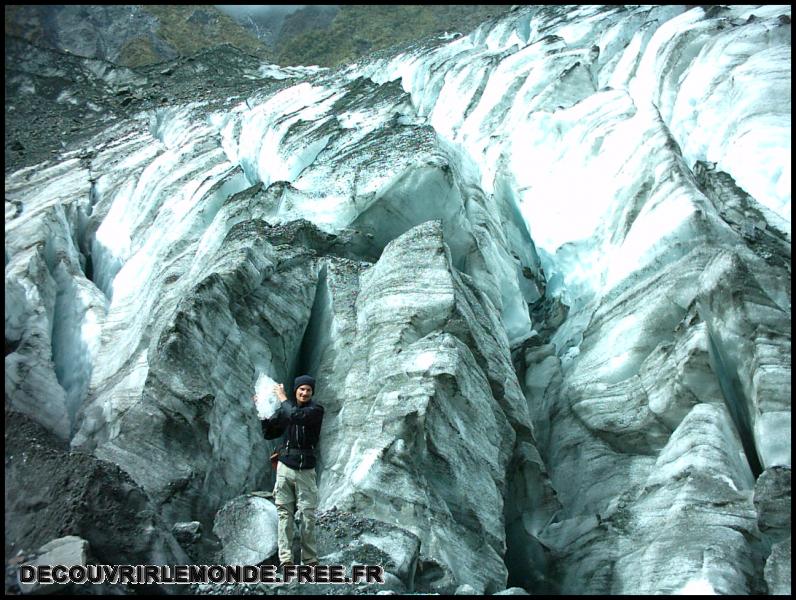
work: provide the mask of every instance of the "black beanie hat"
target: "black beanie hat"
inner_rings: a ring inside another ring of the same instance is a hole
[[[308,385],[312,388],[314,394],[315,383],[315,379],[309,375],[302,375],[296,378],[295,378],[293,390],[294,396],[298,387],[302,385]]]

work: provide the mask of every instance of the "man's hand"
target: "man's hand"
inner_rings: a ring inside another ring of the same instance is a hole
[[[274,392],[281,403],[287,401],[286,393],[283,384],[277,384],[274,388]]]

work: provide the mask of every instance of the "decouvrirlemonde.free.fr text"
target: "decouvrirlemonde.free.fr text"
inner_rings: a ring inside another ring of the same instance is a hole
[[[352,565],[350,577],[344,565],[286,565],[280,569],[273,565],[77,565],[73,566],[55,565],[20,565],[18,573],[21,584],[83,584],[87,583],[128,584],[178,584],[217,583],[221,584],[238,583],[328,583],[332,584],[383,583],[383,567],[376,565],[357,565]]]

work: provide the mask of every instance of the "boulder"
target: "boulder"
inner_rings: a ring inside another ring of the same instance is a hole
[[[256,495],[246,495],[234,499],[225,504],[216,516],[213,530],[223,545],[223,556],[225,564],[236,565],[255,565],[270,558],[277,552],[278,518],[275,505],[268,500]]]
[[[77,536],[64,536],[64,537],[52,540],[41,547],[36,552],[37,558],[29,562],[23,563],[23,566],[35,568],[39,566],[53,566],[60,565],[68,568],[77,565],[83,566],[87,564],[88,548],[88,542]],[[31,583],[20,582],[20,587],[23,594],[52,594],[60,592],[71,587],[70,584],[62,583],[43,584],[35,582]]]

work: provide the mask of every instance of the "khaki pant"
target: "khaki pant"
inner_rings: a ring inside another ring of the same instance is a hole
[[[279,558],[282,563],[293,562],[292,555],[292,544],[294,533],[294,515],[297,503],[302,515],[300,531],[302,562],[305,564],[318,561],[315,537],[315,511],[317,507],[318,498],[315,468],[298,470],[293,469],[280,462],[278,463],[274,497],[279,519],[278,532],[278,538]]]

